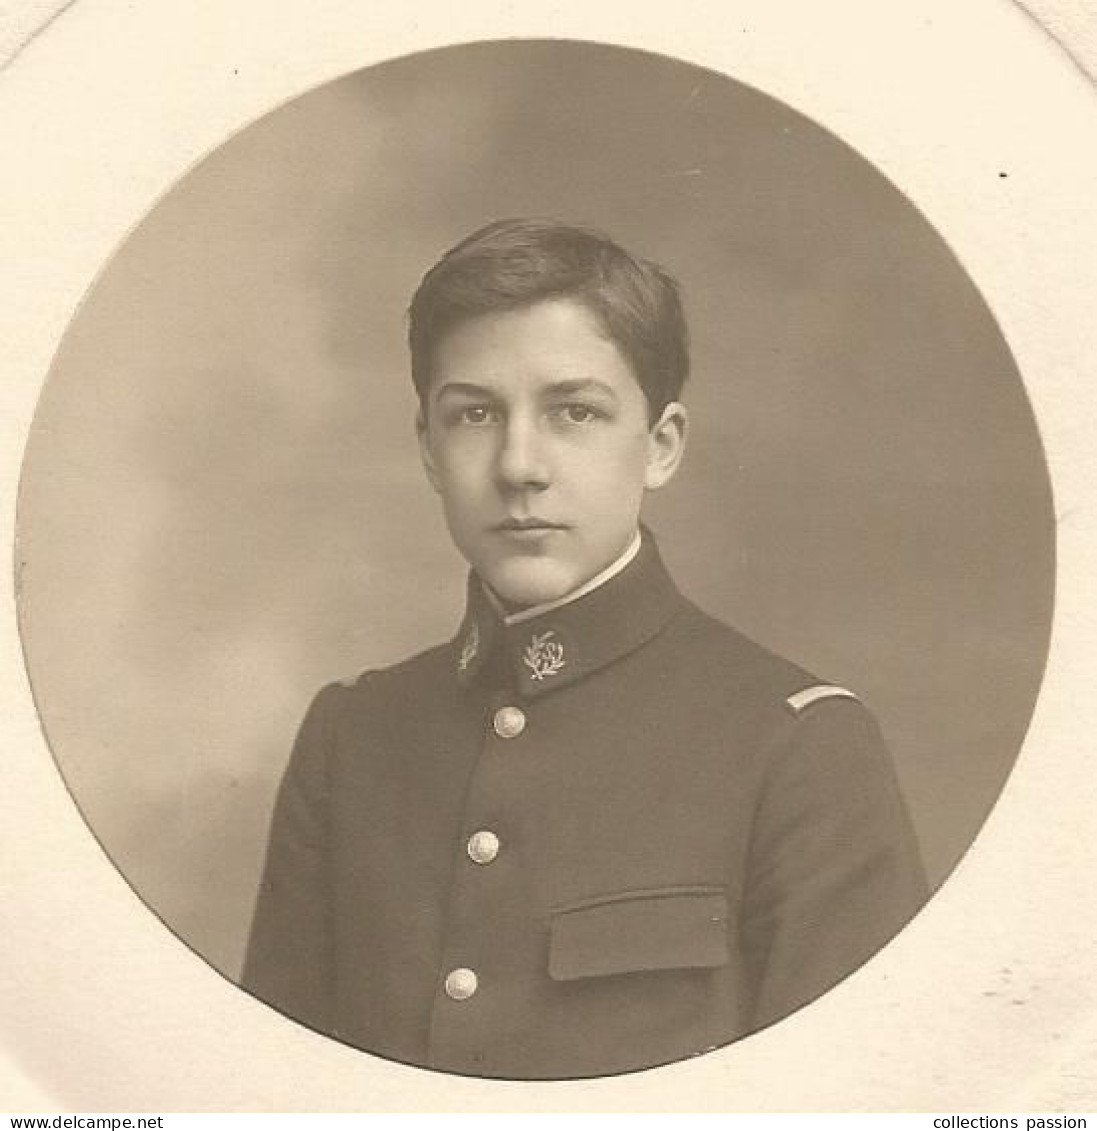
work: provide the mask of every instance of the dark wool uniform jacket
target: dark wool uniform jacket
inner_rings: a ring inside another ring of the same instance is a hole
[[[818,680],[706,615],[677,592],[647,531],[639,555],[621,573],[585,596],[524,623],[504,625],[471,578],[468,610],[456,640],[391,668],[322,689],[307,712],[279,795],[243,979],[247,989],[295,1019],[359,1048],[416,1065],[489,1077],[548,1078],[609,1074],[668,1062],[730,1042],[806,1004],[860,965],[912,916],[926,896],[918,851],[892,765],[872,717],[855,698]]]

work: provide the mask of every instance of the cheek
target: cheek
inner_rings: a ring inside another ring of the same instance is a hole
[[[448,508],[455,511],[469,510],[476,507],[485,494],[487,478],[473,452],[455,452],[451,451],[440,466],[442,486],[441,494]]]
[[[592,474],[596,475],[603,489],[630,498],[642,493],[646,467],[647,447],[644,438],[630,438],[602,451],[600,458],[591,461],[589,466]]]

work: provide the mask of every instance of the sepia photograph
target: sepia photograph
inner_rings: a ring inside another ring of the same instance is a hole
[[[297,99],[230,140],[168,192],[107,265],[68,332],[43,396],[28,452],[20,505],[21,619],[32,685],[58,765],[97,839],[141,898],[188,945],[277,1011],[357,1048],[426,1068],[514,1079],[625,1073],[708,1051],[778,1021],[857,970],[912,917],[970,844],[1016,757],[1045,661],[1053,583],[1051,498],[1037,434],[1015,366],[985,304],[938,234],[872,166],[798,113],[731,79],[657,55],[577,42],[494,42],[423,53],[366,70]]]
[[[146,1023],[176,1025],[169,994],[208,993],[266,1070],[290,1080],[309,1062],[404,1090],[569,1082],[671,1089],[684,1071],[742,1076],[768,1059],[785,1075],[824,1025],[839,1052],[877,1033],[932,1033],[931,1002],[911,993],[987,954],[981,1008],[1014,1007],[1020,1025],[1046,982],[994,941],[1039,889],[997,869],[994,900],[969,897],[1006,821],[1032,850],[1043,834],[1015,822],[1020,753],[1043,735],[1037,707],[1063,680],[1053,628],[1074,592],[1062,579],[1066,491],[1053,487],[1056,441],[992,279],[905,186],[806,102],[765,90],[751,70],[587,35],[470,35],[337,68],[241,117],[240,126],[159,182],[74,299],[33,400],[19,465],[13,544],[18,647],[50,771],[79,831],[125,917],[59,871],[56,897],[73,892],[73,954],[120,961],[131,944]],[[1022,169],[1007,158],[986,168],[987,201],[1025,192]],[[22,1027],[19,1060],[45,1066],[49,1030]],[[936,951],[932,939],[963,921],[963,947]],[[87,1071],[101,1055],[73,1033]]]

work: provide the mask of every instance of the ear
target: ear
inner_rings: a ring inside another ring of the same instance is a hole
[[[676,472],[684,454],[688,428],[688,412],[680,402],[671,402],[663,410],[659,418],[649,431],[647,461],[644,482],[647,490],[656,490],[669,482]]]
[[[420,457],[427,478],[432,488],[437,492],[441,493],[440,479],[434,457],[430,445],[429,428],[424,415],[424,411],[421,406],[416,414],[415,425]]]

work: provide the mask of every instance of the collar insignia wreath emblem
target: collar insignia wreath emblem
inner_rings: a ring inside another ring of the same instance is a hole
[[[480,637],[478,623],[474,621],[463,643],[458,661],[458,671],[464,672],[477,656],[480,644]]]
[[[563,644],[552,639],[556,634],[552,629],[540,634],[534,635],[522,655],[523,662],[530,671],[532,680],[540,681],[549,676],[557,674],[566,664]]]

